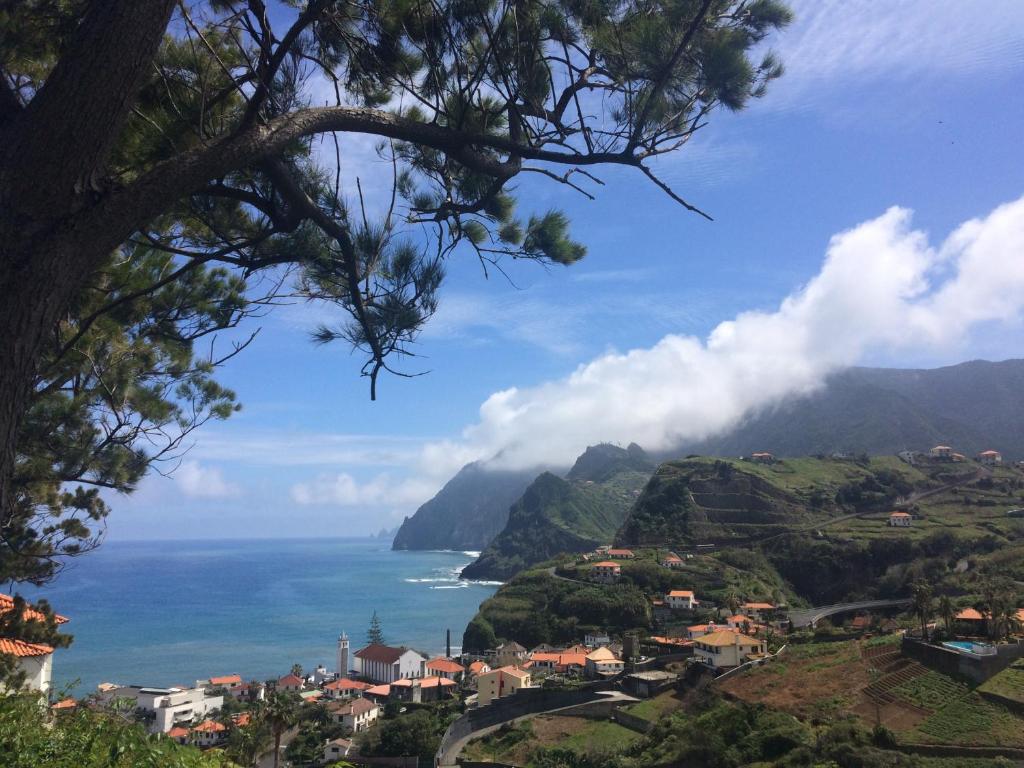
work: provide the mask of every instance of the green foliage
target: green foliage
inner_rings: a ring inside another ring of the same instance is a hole
[[[441,739],[448,725],[457,716],[443,708],[425,708],[385,721],[374,735],[374,740],[364,752],[376,756],[391,756],[416,755],[423,759],[433,758],[440,744]]]
[[[204,753],[193,747],[181,746],[165,737],[147,734],[141,725],[98,713],[84,707],[62,714],[50,723],[46,709],[35,695],[2,695],[0,699],[0,762],[7,768],[193,768],[229,768],[232,764],[223,753],[216,750]]]
[[[385,644],[385,639],[382,628],[381,623],[376,611],[374,609],[367,633],[367,644]]]

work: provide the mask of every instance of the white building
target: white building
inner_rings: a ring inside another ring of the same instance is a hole
[[[117,700],[129,699],[135,702],[136,710],[154,716],[150,728],[152,732],[168,733],[175,726],[204,720],[213,711],[222,708],[224,701],[224,696],[207,696],[206,691],[200,687],[188,689],[178,688],[153,688],[134,686],[109,687],[100,693],[100,702],[109,704]]]
[[[674,610],[692,610],[698,603],[692,590],[672,590],[665,596],[665,602],[668,607]]]
[[[765,641],[750,637],[726,628],[697,638],[694,642],[694,659],[713,668],[726,668],[735,667],[752,659],[766,654],[767,648]]]
[[[608,647],[601,647],[586,655],[585,672],[588,677],[594,678],[614,675],[624,671],[624,661],[616,656]]]
[[[327,764],[339,761],[348,756],[353,748],[352,740],[341,738],[328,741],[325,745],[322,760],[323,763]]]
[[[980,463],[991,466],[1002,464],[1002,456],[1000,452],[991,449],[982,451],[977,454],[977,459]]]
[[[895,511],[889,515],[888,524],[892,527],[910,527],[912,523],[912,516],[908,513],[899,511]]]
[[[48,645],[36,643],[30,643],[16,639],[0,638],[0,654],[15,657],[16,670],[26,676],[22,687],[28,690],[36,691],[46,694],[51,689],[52,671],[52,656],[54,649]],[[0,683],[0,693],[6,689]]]
[[[340,723],[356,734],[372,726],[379,717],[380,709],[378,705],[366,698],[358,698],[346,703],[330,705],[330,711],[336,723]]]
[[[389,684],[400,679],[414,679],[424,676],[423,667],[428,657],[417,651],[404,647],[393,647],[377,644],[372,644],[354,653],[355,664],[358,675],[379,683]]]
[[[587,633],[584,638],[584,645],[590,648],[595,648],[608,645],[611,643],[611,638],[607,633],[601,632],[594,632],[592,633]]]

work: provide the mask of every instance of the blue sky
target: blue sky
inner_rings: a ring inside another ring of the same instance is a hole
[[[661,447],[670,440],[723,429],[744,413],[819,386],[828,373],[850,364],[930,367],[975,358],[1024,357],[1021,322],[1024,204],[1011,206],[1024,195],[1024,4],[1010,1],[985,5],[907,0],[900,2],[799,2],[796,23],[772,42],[789,69],[762,100],[740,114],[716,114],[700,138],[658,168],[677,191],[715,217],[712,223],[682,210],[637,173],[608,171],[593,203],[560,186],[529,178],[518,185],[524,212],[558,206],[568,212],[589,256],[570,270],[511,264],[513,284],[483,272],[467,253],[451,262],[439,312],[404,369],[430,372],[415,379],[384,378],[372,404],[356,358],[341,346],[313,347],[307,334],[326,310],[311,306],[285,307],[260,320],[258,340],[223,370],[221,380],[236,389],[244,410],[226,423],[205,426],[172,478],[151,475],[131,498],[113,497],[108,536],[115,539],[359,535],[401,522],[465,461],[502,451],[520,466],[535,458],[569,461],[576,447],[604,439]],[[387,182],[391,170],[365,157],[358,173],[371,192]],[[949,235],[971,219],[980,220],[947,242]]]

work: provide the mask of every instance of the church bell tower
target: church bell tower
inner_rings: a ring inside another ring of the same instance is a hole
[[[338,639],[337,660],[337,675],[339,679],[347,676],[350,670],[349,661],[349,640],[346,633],[342,632]]]

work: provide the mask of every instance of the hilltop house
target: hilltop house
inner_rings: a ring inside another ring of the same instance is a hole
[[[602,561],[591,566],[590,579],[595,582],[609,584],[617,582],[621,574],[621,565],[612,561]]]
[[[775,611],[776,606],[770,603],[764,602],[746,602],[741,607],[744,614],[753,618],[759,622],[764,622],[770,618],[771,613]]]
[[[339,761],[348,756],[353,748],[353,741],[343,738],[337,738],[326,742],[321,762],[326,764]]]
[[[585,673],[587,677],[595,678],[614,675],[624,671],[624,661],[616,656],[608,647],[601,647],[588,654],[585,658]]]
[[[365,698],[357,698],[347,702],[340,703],[336,702],[328,705],[328,709],[335,723],[339,723],[348,728],[355,734],[371,727],[378,719],[380,712],[380,706]]]
[[[773,454],[769,452],[754,452],[751,456],[752,461],[759,463],[771,463],[775,460]]]
[[[490,667],[495,668],[502,666],[516,665],[526,660],[528,653],[527,649],[520,644],[514,641],[508,641],[498,646],[494,651],[494,662]]]
[[[556,652],[552,653],[531,653],[530,660],[534,668],[557,672],[576,672],[581,673],[585,670],[587,654],[576,652]]]
[[[628,549],[620,549],[612,548],[607,551],[607,556],[608,556],[614,559],[632,559],[636,556],[633,551]]]
[[[486,662],[479,660],[470,663],[468,670],[471,677],[476,677],[491,671],[491,667]]]
[[[424,674],[426,675],[442,677],[457,682],[461,680],[465,673],[465,668],[461,665],[447,658],[439,657],[429,661],[424,664]]]
[[[971,606],[959,611],[955,616],[955,621],[963,623],[964,627],[971,634],[979,635],[984,633],[987,616]]]
[[[715,669],[736,667],[751,659],[766,654],[767,650],[765,641],[741,634],[730,629],[725,629],[708,634],[694,640],[694,659]]]
[[[982,451],[977,454],[977,459],[981,464],[992,466],[1002,464],[1002,455],[998,451],[989,449]]]
[[[47,644],[30,642],[14,637],[0,637],[0,654],[13,657],[15,669],[25,675],[24,689],[48,693],[51,688],[53,647]],[[22,613],[22,620],[46,622],[45,614],[25,603]],[[15,610],[15,597],[0,593],[0,617]],[[59,626],[70,620],[62,615],[55,615],[55,621]],[[0,693],[6,689],[0,683]]]
[[[673,569],[683,568],[684,562],[677,554],[669,552],[661,561],[662,566]]]
[[[207,718],[191,729],[193,739],[196,745],[202,747],[212,747],[224,741],[227,736],[227,729],[225,725]]]
[[[951,460],[953,456],[953,451],[951,447],[944,445],[936,445],[929,452],[929,457],[942,460]]]
[[[379,644],[372,644],[355,652],[354,657],[357,674],[376,683],[390,683],[403,678],[417,678],[423,676],[423,665],[427,658],[424,654],[406,647],[391,647]]]
[[[325,683],[322,688],[324,694],[328,699],[335,700],[347,699],[361,696],[364,691],[372,687],[370,684],[364,682],[352,680],[348,678],[341,678]]]
[[[665,602],[668,607],[673,610],[693,610],[699,601],[695,597],[695,593],[691,590],[672,590],[665,595]]]
[[[514,694],[521,689],[533,687],[531,674],[527,671],[513,666],[505,666],[480,675],[477,677],[478,702],[480,706],[486,706],[494,700]]]
[[[910,527],[912,523],[912,516],[908,513],[900,511],[895,511],[889,514],[888,523],[889,527]]]

